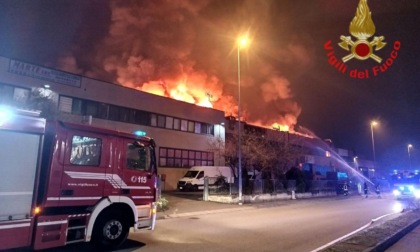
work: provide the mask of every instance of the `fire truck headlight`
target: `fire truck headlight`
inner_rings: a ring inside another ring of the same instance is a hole
[[[414,186],[410,185],[409,187],[408,185],[408,188],[410,192],[414,192],[415,190]]]
[[[399,186],[398,189],[402,191],[404,190],[404,186]]]
[[[395,189],[394,191],[393,189],[393,195],[396,196],[400,196],[401,194],[401,192],[400,191]]]

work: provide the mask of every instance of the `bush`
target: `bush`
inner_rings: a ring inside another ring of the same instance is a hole
[[[225,192],[229,190],[229,185],[226,180],[226,179],[223,175],[219,175],[216,179],[215,183],[214,184],[216,187],[218,192]]]
[[[159,212],[164,211],[169,209],[169,203],[167,199],[163,197],[160,197],[157,202],[157,211]]]

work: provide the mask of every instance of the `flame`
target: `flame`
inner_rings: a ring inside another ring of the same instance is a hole
[[[218,95],[218,91],[201,88],[199,87],[208,87],[211,85],[202,85],[199,83],[195,84],[196,89],[191,88],[191,83],[188,82],[189,78],[184,76],[181,80],[175,81],[154,81],[148,82],[137,88],[139,90],[153,94],[166,97],[185,102],[197,105],[202,107],[213,108],[224,111],[226,116],[230,115],[237,116],[237,105],[235,100],[233,97],[229,96]],[[281,131],[293,131],[292,127],[296,122],[296,118],[292,116],[286,117],[289,122],[278,123],[280,122],[268,123],[264,123],[261,121],[248,122],[248,123],[265,128],[274,129]],[[247,111],[242,111],[241,116],[241,121],[247,121]],[[272,122],[277,120],[271,119]]]
[[[375,33],[375,29],[376,29],[371,17],[371,13],[367,4],[367,0],[360,0],[355,16],[350,24],[349,30],[352,35],[357,38],[362,40],[370,37]]]
[[[289,127],[288,125],[284,125],[276,123],[275,122],[272,126],[273,129],[278,129],[276,130],[287,132],[289,131]]]
[[[136,89],[153,94],[170,98],[177,100],[182,101],[204,107],[213,108],[213,103],[212,105],[211,99],[212,95],[210,93],[203,91],[195,91],[188,88],[186,79],[183,79],[176,82],[175,81],[175,85],[170,85],[163,81],[152,81],[144,84],[139,88]]]

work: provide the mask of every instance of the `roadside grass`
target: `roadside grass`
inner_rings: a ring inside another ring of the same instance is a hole
[[[417,225],[420,221],[420,211],[418,208],[410,211],[404,212],[399,216],[390,220],[378,224],[361,231],[348,238],[341,241],[320,251],[323,252],[351,252],[370,251],[380,246],[388,246],[387,243],[391,242],[389,245],[401,238],[405,229],[410,226]],[[382,249],[377,251],[383,251]],[[395,236],[400,236],[398,238]]]

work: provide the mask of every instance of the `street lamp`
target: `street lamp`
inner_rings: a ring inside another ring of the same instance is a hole
[[[237,43],[238,68],[238,168],[239,186],[238,190],[239,192],[238,199],[240,206],[242,203],[242,166],[241,157],[242,159],[241,150],[241,118],[240,114],[241,110],[241,99],[240,70],[240,55],[241,49],[245,48],[248,44],[249,40],[247,35],[243,35],[238,38]]]
[[[372,142],[373,156],[374,166],[375,168],[376,159],[375,152],[374,137],[373,129],[375,125],[376,126],[378,123],[376,121],[372,121],[370,124],[371,128],[371,132]]]
[[[358,170],[358,160],[357,162],[358,157],[356,156],[354,156],[353,161],[354,161],[355,169]]]
[[[411,156],[410,151],[413,146],[414,145],[408,144],[407,148],[408,152],[409,162],[409,167],[411,171]]]

